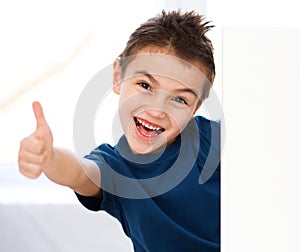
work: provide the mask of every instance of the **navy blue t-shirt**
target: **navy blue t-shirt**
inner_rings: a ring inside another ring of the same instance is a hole
[[[131,152],[125,137],[123,136],[115,147],[105,144],[101,145],[91,152],[86,158],[94,160],[101,171],[101,183],[103,195],[102,199],[77,195],[80,202],[87,208],[94,211],[103,210],[119,220],[126,235],[130,237],[136,252],[148,251],[153,252],[188,252],[192,251],[207,252],[213,252],[220,251],[220,127],[219,123],[208,120],[200,116],[196,116],[177,139],[163,151],[157,153],[142,155],[136,155]]]

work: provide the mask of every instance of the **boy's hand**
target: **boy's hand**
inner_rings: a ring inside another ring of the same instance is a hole
[[[42,108],[39,102],[33,102],[33,109],[37,124],[36,129],[30,136],[23,139],[20,144],[19,156],[18,159],[19,169],[22,174],[29,178],[35,178],[39,177],[41,173],[45,170],[50,163],[53,155],[53,137],[50,129],[45,119]]]

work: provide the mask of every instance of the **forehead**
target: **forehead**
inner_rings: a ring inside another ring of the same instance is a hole
[[[127,66],[124,74],[124,78],[129,78],[133,77],[138,73],[142,73],[144,72],[149,74],[163,77],[171,79],[175,81],[179,82],[189,88],[192,88],[201,91],[207,81],[205,74],[200,70],[200,68],[187,61],[185,61],[171,53],[156,52],[148,51],[139,51],[136,55],[130,56],[129,55],[130,59],[128,59],[129,64]]]

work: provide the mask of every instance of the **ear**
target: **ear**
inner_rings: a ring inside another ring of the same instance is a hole
[[[201,106],[202,104],[202,102],[203,101],[199,100],[197,105],[193,113],[194,116],[196,112]]]
[[[121,76],[121,72],[119,62],[119,58],[118,58],[114,61],[113,66],[113,90],[116,94],[120,94],[120,86]]]

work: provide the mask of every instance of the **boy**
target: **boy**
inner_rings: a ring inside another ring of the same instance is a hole
[[[211,27],[208,22],[203,22],[203,17],[193,12],[182,13],[178,11],[167,13],[163,11],[161,15],[150,19],[139,27],[130,37],[125,49],[114,63],[113,84],[113,91],[119,95],[119,114],[124,134],[115,147],[103,143],[83,159],[68,151],[53,147],[53,136],[43,114],[41,105],[36,102],[32,104],[37,123],[36,131],[20,143],[19,164],[20,172],[30,178],[36,178],[43,172],[50,180],[73,189],[81,203],[90,210],[104,210],[119,220],[126,234],[131,238],[135,251],[202,251],[220,251],[220,183],[219,155],[213,156],[218,162],[208,162],[209,153],[213,148],[219,154],[219,136],[213,138],[213,132],[220,132],[218,124],[194,114],[208,95],[215,73],[212,44],[205,34]],[[205,183],[198,183],[205,166],[214,171]]]

